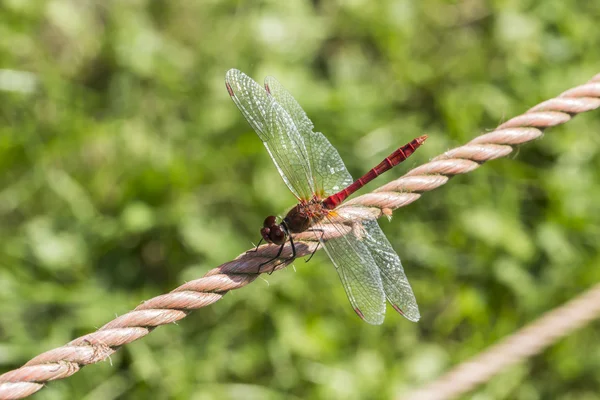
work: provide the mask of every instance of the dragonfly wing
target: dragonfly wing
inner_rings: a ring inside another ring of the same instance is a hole
[[[340,191],[351,184],[353,180],[351,175],[346,168],[337,150],[331,144],[321,132],[315,132],[310,137],[309,143],[312,149],[312,166],[314,171],[315,187],[322,189],[324,198]]]
[[[289,114],[276,102],[272,106],[269,115],[269,130],[273,135],[271,139],[265,145],[276,165],[284,181],[297,196],[302,199],[310,199],[316,190],[313,185],[312,176],[307,150],[302,137],[299,133]]]
[[[331,225],[319,224],[315,230],[325,250],[335,266],[350,302],[355,311],[362,319],[371,324],[377,325],[383,323],[385,312],[385,295],[381,277],[375,260],[371,254],[361,234],[347,227],[349,231],[344,236],[342,231],[339,236],[329,238],[321,232],[331,232]]]
[[[288,113],[294,121],[299,131],[304,135],[308,132],[312,132],[314,126],[313,124],[297,101],[293,97],[283,86],[278,80],[271,76],[267,76],[265,79],[265,89]]]
[[[236,69],[230,69],[226,74],[226,84],[233,100],[244,116],[263,141],[268,141],[271,137],[268,131],[267,115],[275,99],[269,95],[259,84],[242,72]]]
[[[394,250],[375,219],[361,222],[366,233],[364,242],[379,269],[385,293],[388,300],[398,312],[411,321],[416,322],[420,319],[420,315],[417,303],[411,287],[405,274],[399,257]]]
[[[259,84],[242,72],[236,69],[230,69],[226,75],[226,85],[233,100],[244,116],[263,142],[285,183],[297,198],[310,199],[314,191],[310,162],[304,139],[295,125],[294,121],[284,108]]]
[[[285,109],[292,119],[299,132],[303,137],[310,158],[311,170],[313,175],[314,187],[323,193],[317,193],[323,196],[328,196],[341,190],[353,182],[351,175],[347,170],[338,152],[331,144],[322,133],[313,131],[314,126],[312,122],[299,104],[294,98],[275,78],[268,76],[265,80],[265,88],[277,102]]]

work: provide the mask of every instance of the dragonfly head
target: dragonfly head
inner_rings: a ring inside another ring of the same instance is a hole
[[[263,224],[263,228],[261,230],[261,236],[266,242],[275,244],[280,245],[286,241],[287,237],[287,232],[283,224],[277,224],[275,216],[270,216],[265,219]]]

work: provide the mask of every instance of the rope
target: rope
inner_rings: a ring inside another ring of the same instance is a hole
[[[406,396],[401,397],[405,400],[443,400],[455,398],[489,379],[500,372],[505,368],[533,355],[537,354],[560,338],[583,326],[600,315],[600,283],[561,306],[547,313],[537,320],[472,358],[462,363],[432,383]]]
[[[257,279],[259,265],[274,258],[278,250],[276,246],[261,246],[255,251],[250,251],[208,272],[204,277],[188,282],[169,293],[155,297],[143,303],[132,311],[115,319],[94,332],[78,338],[61,347],[42,353],[28,362],[21,368],[0,375],[0,399],[18,399],[26,397],[40,390],[46,382],[71,376],[84,366],[104,360],[124,345],[146,336],[156,327],[180,320],[193,310],[207,306],[219,300],[230,290],[241,288]],[[352,220],[369,219],[391,214],[393,210],[416,201],[423,192],[430,191],[446,183],[453,175],[467,173],[479,167],[483,162],[505,156],[512,152],[513,146],[533,140],[541,136],[543,129],[565,123],[577,114],[600,107],[600,73],[589,82],[567,91],[555,98],[539,104],[525,113],[506,122],[493,131],[480,136],[463,146],[448,151],[425,164],[410,171],[404,176],[379,188],[373,192],[349,201],[337,209],[338,213]],[[301,257],[312,253],[316,247],[313,235],[307,232],[295,236],[297,256]],[[292,261],[283,262],[292,254],[288,243],[278,259],[262,267],[260,273],[282,269]]]

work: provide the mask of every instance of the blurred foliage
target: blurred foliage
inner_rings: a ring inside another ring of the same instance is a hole
[[[227,95],[223,80],[228,68],[239,68],[259,80],[273,74],[289,89],[338,150],[354,175],[361,174],[398,146],[423,133],[431,135],[426,145],[399,168],[368,186],[371,190],[434,156],[473,137],[600,72],[600,2],[572,0],[438,0],[188,1],[0,0],[0,371],[18,367],[35,355],[91,331],[147,299],[196,277],[250,248],[266,215],[283,212],[294,202],[260,142]],[[396,397],[428,381],[599,281],[600,203],[600,115],[594,111],[547,132],[543,138],[468,175],[458,177],[380,224],[402,258],[424,318],[416,325],[389,311],[384,326],[368,326],[353,314],[331,263],[323,253],[226,296],[223,300],[118,351],[108,362],[86,368],[68,379],[51,383],[36,399],[176,398],[181,399],[257,398],[374,399]],[[593,323],[533,359],[502,374],[476,390],[477,399],[600,399],[600,325]]]

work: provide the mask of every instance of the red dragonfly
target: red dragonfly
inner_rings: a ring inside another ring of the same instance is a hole
[[[379,175],[397,165],[411,155],[425,140],[427,136],[422,136],[399,148],[363,176],[354,182],[337,151],[322,133],[313,131],[313,124],[301,107],[288,91],[273,77],[266,77],[264,88],[239,70],[231,69],[226,73],[226,87],[232,99],[263,142],[285,183],[299,201],[278,224],[275,216],[266,217],[260,236],[267,242],[280,246],[276,259],[281,255],[285,243],[290,240],[292,255],[287,261],[295,259],[296,253],[292,235],[308,231],[313,231],[335,266],[354,311],[369,324],[381,324],[385,317],[386,297],[395,310],[411,321],[419,321],[420,315],[415,298],[398,256],[375,220],[351,221],[335,210],[346,198]]]

